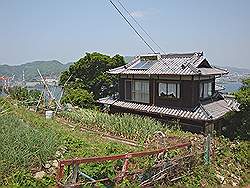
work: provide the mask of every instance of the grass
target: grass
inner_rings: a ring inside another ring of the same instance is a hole
[[[29,111],[21,106],[14,105],[9,102],[5,102],[0,97],[0,108],[8,109],[8,113],[3,113],[0,117],[0,143],[0,184],[12,187],[45,187],[55,185],[55,176],[46,176],[41,180],[36,180],[33,176],[30,166],[35,166],[40,169],[47,159],[55,159],[55,152],[59,150],[63,147],[67,149],[64,155],[56,159],[68,158],[98,156],[112,155],[122,153],[143,150],[143,148],[138,148],[129,146],[105,139],[95,134],[87,132],[81,132],[79,125],[73,128],[63,125],[54,120],[46,120],[42,115]],[[219,180],[216,175],[218,174],[225,177],[228,186],[232,184],[232,181],[236,181],[232,176],[232,174],[240,178],[240,186],[249,183],[249,142],[237,141],[232,142],[227,139],[220,137],[216,137],[216,159],[211,166],[201,165],[194,169],[193,174],[186,176],[177,182],[174,186],[185,187],[199,187],[203,185],[210,187],[215,187],[220,185]],[[151,134],[158,130],[174,135],[187,136],[196,137],[193,134],[169,129],[163,126],[158,122],[151,119],[128,115],[121,116],[111,115],[89,110],[79,110],[80,115],[73,118],[69,118],[74,114],[70,112],[67,117],[77,123],[90,128],[94,128],[106,132],[125,137],[131,134],[134,135],[128,138],[142,142],[150,138]],[[81,165],[80,170],[95,178],[113,177],[117,170],[121,170],[122,161],[116,161],[99,164],[94,164]],[[154,158],[141,158],[131,160],[131,166],[135,169],[141,168],[146,169],[152,165]],[[132,187],[136,184],[127,180],[121,184],[125,187]],[[133,130],[127,130],[128,127]]]
[[[176,127],[172,128],[157,121],[151,118],[147,117],[139,116],[128,114],[124,114],[120,115],[116,114],[109,114],[100,112],[95,110],[85,109],[81,109],[74,111],[64,111],[59,114],[62,117],[72,122],[80,124],[85,127],[98,130],[106,133],[118,136],[137,141],[141,143],[149,142],[156,131],[161,131],[169,135],[176,135],[187,136],[191,134],[185,133]]]
[[[47,161],[55,152],[58,146],[57,137],[59,136],[55,133],[45,129],[37,128],[32,127],[22,121],[13,115],[4,115],[0,117],[0,123],[1,127],[0,132],[0,166],[0,184],[5,184],[8,178],[8,176],[22,169],[30,168],[41,165]]]
[[[53,120],[47,120],[42,116],[33,112],[31,112],[21,106],[17,106],[4,102],[0,98],[0,105],[2,108],[4,103],[6,108],[11,109],[11,112],[5,115],[0,116],[0,124],[1,128],[0,137],[0,185],[28,187],[44,187],[55,184],[55,177],[45,177],[41,180],[37,180],[32,176],[32,168],[42,169],[47,160],[51,160],[55,159],[55,153],[63,147],[66,148],[65,154],[56,159],[82,157],[101,156],[118,154],[141,150],[143,148],[136,148],[105,139],[95,134],[72,129]],[[99,165],[95,164],[82,165],[81,170],[96,178],[114,174],[116,168],[120,168],[121,162],[110,162]]]

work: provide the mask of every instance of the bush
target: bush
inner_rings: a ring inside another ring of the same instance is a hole
[[[63,98],[62,99],[62,103],[69,103],[73,105],[74,106],[78,106],[84,108],[89,108],[93,107],[95,102],[93,97],[92,93],[90,93],[86,90],[79,88],[77,89],[67,89]]]
[[[240,105],[240,112],[232,112],[227,115],[224,122],[224,126],[226,127],[226,130],[222,133],[226,136],[231,139],[235,139],[235,138],[243,140],[250,140],[250,118],[249,113],[250,115],[250,78],[243,81],[243,85],[240,89],[240,90],[235,93],[236,98]]]
[[[38,90],[27,90],[29,89],[22,87],[16,86],[14,87],[9,90],[10,96],[13,99],[20,101],[25,101],[31,105],[34,104],[36,104],[39,99],[39,98],[41,94],[42,93]]]

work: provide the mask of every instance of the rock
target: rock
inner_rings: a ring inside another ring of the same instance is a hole
[[[34,177],[37,179],[42,179],[46,174],[44,171],[40,171],[36,173]]]
[[[62,147],[61,149],[61,153],[64,154],[67,150],[67,148],[66,147]]]
[[[54,167],[58,167],[58,161],[57,160],[53,160],[52,165]]]
[[[223,184],[223,183],[225,179],[226,178],[218,174],[216,174],[216,176],[220,181],[221,184]]]
[[[52,166],[48,163],[43,166],[47,169],[51,167]]]
[[[236,176],[233,174],[231,174],[231,177],[235,179],[238,179],[237,176]]]
[[[56,174],[56,170],[53,166],[52,168],[49,168],[48,171],[50,175],[52,175]]]
[[[232,182],[232,186],[234,187],[238,185],[237,184],[236,182]]]
[[[57,158],[61,156],[62,155],[60,151],[56,151],[55,157]]]

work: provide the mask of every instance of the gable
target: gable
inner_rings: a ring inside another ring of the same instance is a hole
[[[205,58],[200,64],[198,64],[197,68],[213,68],[211,66]]]

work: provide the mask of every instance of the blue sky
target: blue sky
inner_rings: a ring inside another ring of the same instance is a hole
[[[125,55],[135,55],[151,52],[126,23],[111,5],[108,0],[42,0],[38,1],[30,0],[0,0],[0,64],[20,64],[35,60],[47,60],[56,59],[64,63],[75,61],[81,57],[87,52],[91,52],[96,51],[110,55],[118,54]],[[169,0],[120,0],[138,21],[148,32],[155,41],[168,53],[179,52],[184,52],[203,51],[211,64],[250,68],[250,0],[244,0]],[[155,50],[159,50],[155,46],[151,43]]]

